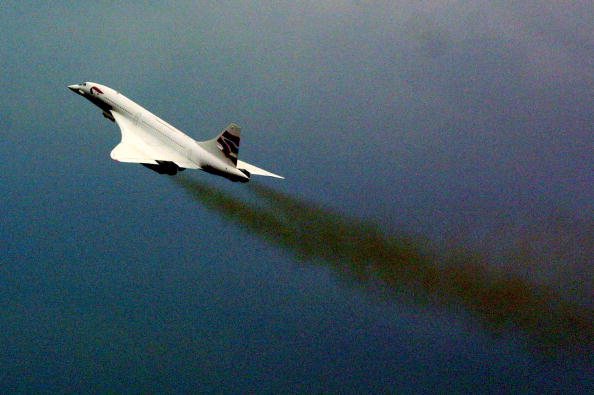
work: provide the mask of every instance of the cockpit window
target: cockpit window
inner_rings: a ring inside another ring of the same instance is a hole
[[[81,83],[78,85],[85,86],[86,86],[86,83],[84,82],[82,83]]]

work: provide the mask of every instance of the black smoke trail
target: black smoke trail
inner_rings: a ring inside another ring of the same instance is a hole
[[[404,235],[383,233],[375,224],[338,214],[327,209],[255,183],[248,185],[261,204],[254,205],[223,191],[188,178],[176,178],[177,182],[197,201],[220,214],[232,222],[274,244],[293,253],[300,259],[327,265],[342,277],[346,276],[356,283],[364,285],[379,281],[395,293],[405,291],[421,300],[462,307],[472,312],[492,331],[518,329],[529,335],[534,346],[542,351],[561,350],[590,350],[594,342],[593,313],[591,309],[564,301],[544,286],[538,286],[512,273],[502,274],[487,270],[480,254],[458,253],[433,249],[428,242]]]

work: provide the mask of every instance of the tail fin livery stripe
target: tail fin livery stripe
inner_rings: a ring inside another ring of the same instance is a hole
[[[210,140],[197,143],[221,160],[235,167],[237,166],[241,129],[238,125],[231,123],[216,137]]]
[[[227,129],[217,138],[217,146],[229,160],[231,160],[234,165],[238,164],[237,163],[238,154],[240,141],[240,137],[236,135],[231,134]]]

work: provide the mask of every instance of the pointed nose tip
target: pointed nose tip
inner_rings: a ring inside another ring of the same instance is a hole
[[[69,85],[68,88],[69,89],[74,92],[77,92],[79,88],[79,86],[75,84],[76,85]]]

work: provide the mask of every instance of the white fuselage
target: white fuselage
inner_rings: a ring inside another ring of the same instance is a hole
[[[249,180],[249,177],[235,167],[224,161],[206,149],[198,142],[133,101],[107,86],[95,83],[84,83],[86,84],[68,86],[71,90],[88,99],[104,111],[104,115],[112,120],[117,120],[118,115],[126,118],[126,122],[131,122],[136,126],[135,130],[143,134],[142,139],[150,145],[163,147],[159,149],[173,150],[190,164],[195,166],[185,166],[212,172],[222,173],[241,179]],[[123,127],[121,133],[125,133]]]

